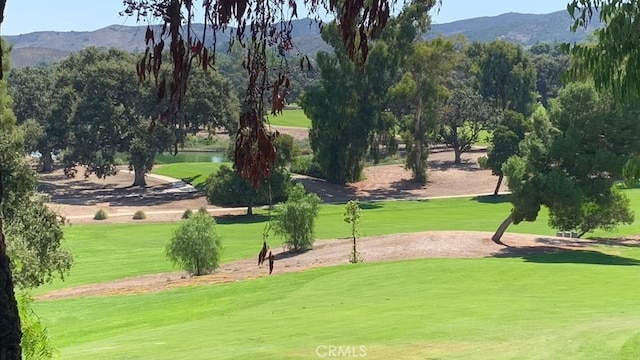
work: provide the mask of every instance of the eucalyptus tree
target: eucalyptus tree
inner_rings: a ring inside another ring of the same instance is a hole
[[[428,145],[427,140],[428,134],[436,129],[438,120],[438,113],[441,106],[448,93],[445,83],[462,55],[456,45],[455,40],[439,37],[429,41],[417,41],[412,44],[411,51],[404,65],[405,72],[401,79],[389,90],[391,98],[397,103],[396,110],[405,120],[404,126],[406,137],[407,151],[406,168],[411,169],[414,181],[424,184],[427,180],[427,161]]]

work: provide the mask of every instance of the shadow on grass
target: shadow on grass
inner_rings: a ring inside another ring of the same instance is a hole
[[[640,260],[607,254],[593,250],[578,250],[562,249],[550,246],[539,246],[535,247],[506,247],[492,257],[505,258],[521,258],[527,262],[542,263],[564,263],[625,266],[636,266],[640,265]]]
[[[216,223],[219,224],[229,225],[238,224],[250,224],[268,222],[271,218],[267,215],[258,214],[252,215],[248,215],[242,214],[244,215],[229,215],[215,216]]]
[[[202,176],[202,174],[198,174],[190,177],[187,177],[180,179],[186,183],[191,184],[197,179]]]
[[[469,200],[474,201],[481,203],[496,204],[506,203],[510,202],[510,198],[509,195],[496,195],[498,196],[490,195],[486,195],[484,196],[477,196],[473,197]]]
[[[359,205],[359,207],[363,210],[370,210],[382,208],[384,206],[380,203],[374,202],[361,202]]]

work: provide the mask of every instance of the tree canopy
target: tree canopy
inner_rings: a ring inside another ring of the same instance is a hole
[[[575,79],[582,78],[586,75],[592,76],[597,89],[606,88],[613,90],[616,95],[624,97],[633,93],[640,94],[640,39],[637,26],[637,19],[640,14],[640,3],[635,0],[571,0],[566,7],[574,20],[573,29],[588,26],[593,16],[598,16],[604,26],[594,30],[593,38],[596,42],[580,43],[566,46],[575,60],[568,72],[569,76]]]
[[[551,104],[550,120],[534,117],[534,130],[522,141],[519,155],[510,157],[503,167],[512,194],[511,199],[514,207],[510,217],[516,224],[522,221],[535,221],[541,206],[546,206],[550,213],[550,226],[562,230],[580,229],[582,234],[598,228],[610,229],[621,222],[626,223],[632,219],[627,200],[615,190],[614,183],[620,176],[622,165],[638,142],[629,137],[618,135],[625,131],[637,134],[640,129],[634,108],[618,106],[608,94],[598,94],[590,83],[572,83],[560,92],[559,97]],[[500,240],[500,231],[494,236],[494,240]]]

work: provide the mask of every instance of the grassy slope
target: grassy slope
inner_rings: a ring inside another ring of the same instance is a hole
[[[268,118],[269,124],[276,126],[286,126],[293,127],[310,128],[311,124],[310,120],[304,113],[303,109],[291,109],[289,110],[284,110],[281,115],[275,116],[269,115]]]
[[[172,177],[177,179],[181,179],[190,184],[196,187],[203,186],[208,176],[218,170],[221,165],[225,164],[231,166],[230,162],[217,163],[207,162],[202,162],[200,163],[173,163],[155,167],[152,172],[156,174]]]
[[[623,352],[633,359],[640,354],[640,337],[637,326],[640,321],[639,289],[631,284],[638,283],[637,267],[598,264],[600,256],[572,253],[522,259],[427,259],[414,261],[343,266],[282,275],[233,284],[181,289],[145,295],[61,300],[35,303],[35,308],[46,323],[65,359],[315,359],[317,345],[364,346],[368,359],[569,359],[613,359]],[[639,249],[622,250],[621,256],[640,257]]]
[[[63,282],[58,281],[38,289],[39,293],[53,289],[106,281],[127,277],[174,270],[164,256],[164,247],[177,225],[169,223],[155,224],[134,224],[104,225],[75,225],[65,229],[66,243],[75,255],[76,263],[69,277]],[[494,202],[483,202],[467,198],[445,199],[426,201],[395,201],[363,204],[363,219],[360,231],[362,236],[437,230],[461,230],[494,231],[511,209],[506,197],[488,198]],[[227,217],[218,219],[218,229],[223,238],[224,247],[223,261],[252,257],[261,244],[261,235],[268,217],[260,216],[247,222],[245,217]],[[344,205],[322,205],[316,228],[317,238],[322,239],[345,237],[349,235],[349,226],[343,222]],[[555,235],[554,231],[547,226],[547,212],[543,210],[537,222],[511,226],[507,231],[547,235]],[[633,225],[621,227],[616,233],[597,232],[595,236],[617,236],[640,233],[640,218]],[[627,192],[630,196],[637,213],[640,208],[640,189]],[[272,239],[272,245],[279,240]]]

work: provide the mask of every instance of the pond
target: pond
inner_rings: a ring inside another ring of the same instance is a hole
[[[181,151],[174,156],[172,152],[160,154],[156,156],[155,163],[158,164],[180,163],[183,162],[209,162],[218,163],[226,161],[226,157],[224,152],[212,151]]]

